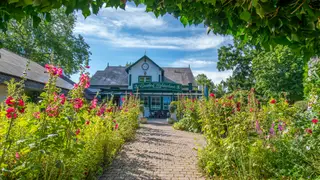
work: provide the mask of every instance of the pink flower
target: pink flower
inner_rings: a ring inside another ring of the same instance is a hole
[[[88,65],[86,65],[85,68],[89,69],[91,67]]]
[[[13,107],[9,107],[8,109],[7,107],[6,114],[7,112],[6,117],[10,119],[14,119],[17,118],[17,114],[14,108]]]
[[[270,131],[269,131],[271,136],[275,135],[274,127],[275,125],[273,122],[272,125],[270,129]]]
[[[61,94],[60,97],[60,104],[63,105],[65,103],[66,99],[65,95],[63,94]]]
[[[318,122],[318,119],[314,118],[313,120],[312,118],[312,123],[315,124],[319,123]]]
[[[58,68],[52,65],[46,64],[45,67],[47,72],[51,75],[55,76],[58,75],[56,76],[61,76],[63,72],[62,68]]]
[[[33,115],[36,119],[40,119],[40,112],[37,112],[33,113]]]
[[[262,131],[259,124],[258,120],[256,120],[256,130],[258,134],[262,134]]]
[[[114,123],[116,123],[116,120],[113,120]]]
[[[80,133],[80,129],[78,128],[75,133],[77,135],[81,134]]]
[[[126,100],[123,96],[121,99],[122,103],[123,102]]]
[[[73,107],[76,109],[80,109],[83,105],[83,100],[81,98],[77,98],[73,100]]]
[[[57,116],[59,112],[58,111],[58,106],[55,106],[53,107],[49,105],[46,109],[46,112],[49,117],[53,117]]]
[[[18,104],[18,106],[23,107],[25,106],[25,104],[23,100],[21,99],[19,99]]]
[[[99,99],[95,98],[91,101],[91,104],[90,109],[92,109],[96,108],[98,100]]]
[[[275,99],[271,99],[270,102],[270,104],[275,104],[276,102],[276,100]]]
[[[12,96],[8,96],[5,102],[8,106],[13,106],[14,104],[14,98]]]
[[[86,87],[84,88],[89,88],[90,86],[90,79],[88,75],[86,74],[82,74],[80,78],[79,86],[80,85]]]
[[[76,89],[80,86],[78,84],[74,84],[74,89]]]
[[[115,126],[115,130],[117,130],[119,128],[119,124],[117,123]]]
[[[100,107],[99,111],[97,113],[98,116],[100,116],[104,114],[106,109],[105,105],[102,105],[104,106]]]
[[[60,78],[62,76],[63,72],[62,68],[58,68],[56,69],[56,73]]]
[[[210,96],[211,97],[215,97],[215,94],[214,93],[210,93],[209,97]]]
[[[252,108],[250,108],[250,112],[254,112],[254,109]]]
[[[19,160],[20,160],[20,155],[17,151],[15,154],[16,159]]]

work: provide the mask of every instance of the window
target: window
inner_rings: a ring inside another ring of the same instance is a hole
[[[161,108],[161,98],[159,97],[151,97],[151,110],[160,110]]]
[[[131,78],[132,78],[130,73],[129,78],[129,86],[131,86]]]
[[[151,82],[152,78],[151,80],[151,76],[139,76],[138,78],[138,82],[141,83],[147,82]]]
[[[142,96],[141,99],[141,103],[143,103],[144,107],[149,107],[149,100],[148,96]]]
[[[169,96],[164,96],[163,99],[163,110],[169,110],[169,106],[171,102],[171,97]]]

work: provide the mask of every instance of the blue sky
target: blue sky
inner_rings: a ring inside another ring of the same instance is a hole
[[[231,37],[221,36],[212,34],[206,35],[206,28],[202,25],[184,27],[179,20],[170,15],[156,18],[152,13],[145,13],[145,6],[141,5],[137,7],[135,5],[128,3],[125,11],[121,9],[107,8],[102,9],[98,15],[91,15],[85,19],[79,12],[77,15],[77,22],[74,30],[75,34],[81,34],[90,46],[90,51],[92,52],[90,64],[91,67],[89,71],[92,75],[98,70],[102,70],[106,67],[108,62],[112,66],[124,65],[128,62],[134,62],[143,56],[144,53],[159,65],[165,67],[187,67],[190,65],[195,76],[198,74],[203,73],[217,83],[226,78],[232,73],[230,71],[224,72],[218,72],[216,68],[217,56],[217,49],[221,46],[232,42]],[[73,75],[72,80],[77,81],[78,75]]]

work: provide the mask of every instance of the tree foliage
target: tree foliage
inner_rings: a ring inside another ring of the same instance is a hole
[[[77,36],[73,35],[73,29],[75,24],[76,18],[74,14],[67,15],[64,13],[64,9],[60,9],[51,11],[51,16],[55,21],[47,22],[43,21],[36,27],[34,27],[32,18],[26,18],[19,21],[9,20],[6,33],[0,33],[0,37],[3,47],[38,63],[42,65],[49,63],[53,58],[54,63],[59,65],[64,68],[66,74],[72,74],[78,72],[79,68],[79,65],[86,63],[90,55],[89,46],[84,40],[81,35]],[[46,17],[42,16],[42,20]]]
[[[231,35],[245,43],[250,43],[255,45],[262,46],[267,49],[278,44],[287,45],[298,52],[303,53],[307,59],[312,56],[320,53],[320,43],[319,39],[320,29],[320,4],[319,0],[208,0],[196,1],[174,0],[159,1],[151,0],[134,0],[136,5],[144,3],[147,11],[152,12],[157,16],[169,13],[179,18],[183,25],[204,23],[209,29],[215,33]],[[5,0],[0,2],[0,10],[2,23],[0,23],[0,28],[5,29],[10,19],[21,20],[24,16],[29,16],[33,19],[33,23],[36,24],[43,20],[38,15],[43,14],[46,20],[50,21],[52,19],[50,15],[50,10],[59,8],[65,6],[67,15],[75,10],[81,10],[83,15],[86,17],[92,13],[96,15],[101,7],[119,7],[124,9],[126,0],[115,1],[103,0],[74,0],[70,1],[46,0]]]
[[[212,87],[213,83],[212,83],[211,79],[210,79],[204,74],[198,74],[196,77],[196,82],[203,87],[205,86],[209,87],[208,88],[209,91]]]
[[[257,92],[258,92],[269,97],[271,96],[276,97],[282,92],[287,93],[288,99],[294,101],[303,99],[303,85],[304,63],[303,58],[294,54],[289,47],[279,45],[271,52],[261,52],[258,56],[253,59],[252,66],[253,71],[255,78],[255,85]]]
[[[252,47],[248,45],[242,46],[239,45],[239,41],[234,41],[234,45],[222,46],[218,51],[218,59],[217,68],[219,71],[232,70],[232,76],[228,78],[225,82],[227,86],[229,91],[233,91],[237,89],[241,89],[248,90],[252,88],[254,84],[254,78],[252,70],[252,60],[255,56],[256,54],[256,50]]]

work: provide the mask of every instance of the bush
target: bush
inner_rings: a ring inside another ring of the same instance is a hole
[[[23,88],[23,81],[18,83],[11,81],[8,85],[8,97],[4,105],[0,107],[0,143],[1,147],[0,158],[0,179],[95,179],[100,172],[103,164],[108,164],[125,141],[133,138],[138,125],[139,103],[137,99],[133,96],[128,96],[125,101],[122,107],[117,107],[109,101],[99,105],[96,98],[88,104],[84,98],[83,93],[84,89],[88,87],[89,79],[88,74],[82,74],[80,80],[70,92],[67,97],[63,94],[59,94],[60,90],[55,86],[56,80],[59,75],[59,69],[50,65],[46,65],[50,78],[44,89],[45,90],[40,96],[41,102],[36,104],[29,102],[26,103],[26,97],[22,96]]]
[[[184,108],[181,111],[183,116],[184,117],[174,124],[173,128],[180,130],[182,130],[194,132],[201,132],[201,123],[198,111],[199,109],[198,107],[200,102],[196,99],[185,99],[177,104],[179,106]]]
[[[175,120],[171,118],[168,118],[167,120],[168,124],[174,124]]]

